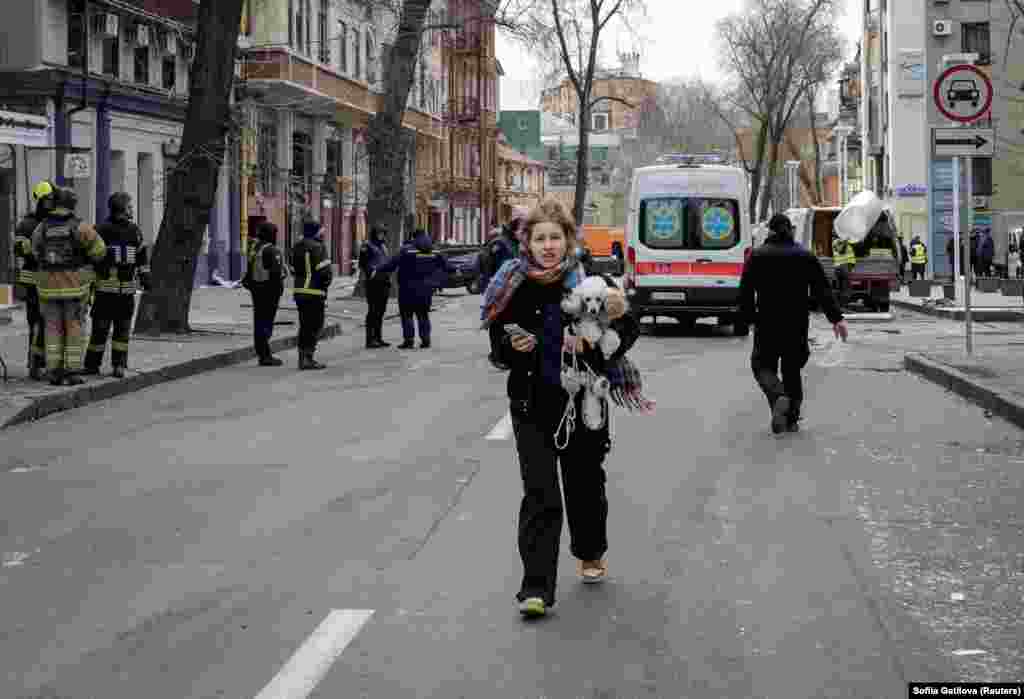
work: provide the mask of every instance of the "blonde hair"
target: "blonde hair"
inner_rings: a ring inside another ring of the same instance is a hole
[[[562,229],[567,241],[567,254],[571,254],[577,243],[577,234],[575,222],[558,200],[548,197],[530,211],[523,229],[523,237],[522,242],[528,245],[531,239],[534,226],[540,223],[547,222],[554,223]]]

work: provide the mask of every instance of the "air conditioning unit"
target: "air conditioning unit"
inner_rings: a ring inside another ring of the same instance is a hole
[[[98,36],[105,38],[117,38],[119,31],[119,16],[112,13],[99,13],[93,16],[93,32]]]
[[[950,36],[953,31],[953,22],[950,20],[934,20],[933,25],[933,36]]]
[[[129,39],[136,45],[142,47],[150,46],[150,38],[149,27],[145,25],[136,25],[133,29]]]
[[[990,207],[991,197],[986,195],[973,195],[972,198],[972,204],[973,208],[978,209],[986,209]]]

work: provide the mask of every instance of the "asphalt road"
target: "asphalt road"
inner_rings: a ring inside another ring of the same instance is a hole
[[[684,335],[667,322],[643,336],[633,353],[659,406],[654,416],[614,415],[614,447],[609,462],[611,579],[603,587],[578,585],[565,543],[556,613],[534,624],[520,621],[513,602],[521,568],[514,543],[520,485],[512,442],[501,439],[505,377],[485,363],[485,338],[475,329],[478,298],[456,293],[435,317],[435,348],[426,351],[362,350],[357,327],[322,349],[327,371],[296,373],[294,351],[280,370],[241,366],[182,380],[0,434],[0,697],[127,699],[235,697],[590,697],[905,697],[907,681],[932,679],[1018,680],[1024,677],[1024,520],[1024,434],[899,368],[904,349],[957,340],[953,323],[900,316],[887,325],[857,325],[844,364],[834,368],[809,367],[805,431],[781,439],[770,436],[767,408],[748,371],[749,341],[708,326]],[[1015,329],[984,326],[1001,340]],[[274,694],[275,679],[292,690]]]

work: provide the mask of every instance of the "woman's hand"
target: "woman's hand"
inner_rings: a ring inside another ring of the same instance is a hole
[[[526,353],[531,352],[537,347],[537,340],[535,336],[531,335],[515,335],[510,338],[510,340],[512,347],[515,351]]]
[[[582,353],[586,348],[586,340],[582,337],[575,336],[566,329],[563,340],[563,352],[570,353]]]
[[[627,304],[624,292],[616,288],[609,288],[607,293],[606,304],[606,309],[609,319],[614,321],[624,316],[627,310]]]

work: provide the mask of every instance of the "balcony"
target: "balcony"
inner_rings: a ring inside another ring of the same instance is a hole
[[[378,112],[383,106],[383,96],[372,92],[368,84],[345,77],[310,59],[294,54],[286,47],[247,50],[241,59],[241,78],[246,88],[252,93],[276,104],[294,104],[304,113],[333,118],[341,108],[367,118]],[[405,112],[404,125],[424,135],[438,139],[444,138],[441,120],[429,114],[410,107]]]

